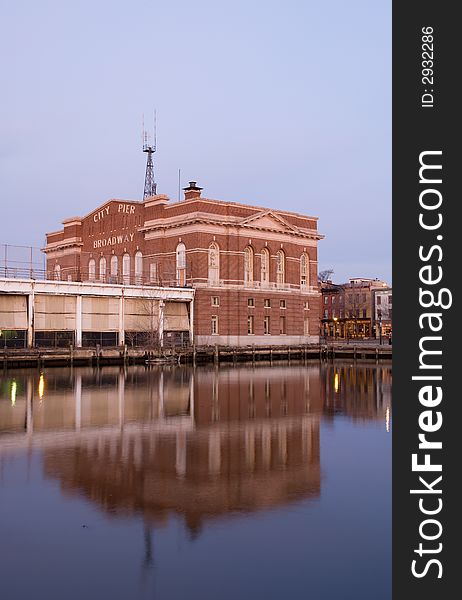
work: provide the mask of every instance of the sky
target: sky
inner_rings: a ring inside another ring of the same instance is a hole
[[[154,109],[157,115],[157,150],[155,157],[157,191],[178,200],[178,169],[183,187],[191,180],[197,181],[206,197],[293,211],[319,217],[318,228],[325,237],[319,244],[319,270],[334,269],[333,280],[340,282],[352,277],[376,277],[391,282],[391,1],[358,0],[215,1],[89,0],[18,0],[0,3],[0,51],[4,60],[0,75],[0,244],[43,246],[46,232],[59,229],[64,218],[84,215],[111,198],[142,200],[146,157],[142,152],[142,115],[149,130],[153,129]]]

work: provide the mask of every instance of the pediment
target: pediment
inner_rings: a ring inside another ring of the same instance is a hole
[[[258,229],[267,229],[281,231],[288,231],[295,232],[299,230],[291,225],[280,216],[270,210],[266,211],[263,211],[245,219],[240,222],[240,225]]]

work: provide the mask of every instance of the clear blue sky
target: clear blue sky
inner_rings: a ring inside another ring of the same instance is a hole
[[[194,179],[204,188],[204,196],[302,212],[319,217],[319,230],[327,236],[320,244],[319,269],[333,267],[335,281],[361,276],[391,279],[391,4],[390,0],[272,1],[195,1],[45,0],[2,2],[0,50],[2,54],[0,132],[1,228],[0,243],[42,245],[45,232],[58,229],[63,218],[85,214],[109,198],[142,199],[145,159],[141,151],[141,116],[145,112],[147,125],[152,125],[154,107],[157,111],[158,150],[156,160],[158,191],[176,200],[180,167],[183,185]]]

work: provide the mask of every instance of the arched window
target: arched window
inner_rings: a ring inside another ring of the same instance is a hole
[[[111,267],[111,273],[110,271],[111,278],[111,282],[113,283],[117,283],[118,279],[118,260],[117,256],[113,255],[111,258],[110,269]]]
[[[88,265],[88,277],[89,281],[94,281],[96,277],[96,264],[94,259],[90,259]]]
[[[177,285],[181,286],[185,286],[186,282],[186,248],[184,243],[178,243],[176,250],[176,281]]]
[[[266,286],[269,281],[269,270],[270,256],[269,252],[267,248],[263,248],[261,254],[261,282],[262,286]]]
[[[279,250],[276,255],[276,262],[277,260],[276,269],[276,278],[277,284],[284,284],[285,282],[285,256],[283,251]]]
[[[54,268],[54,279],[56,280],[60,280],[61,278],[61,269],[59,264],[56,264]]]
[[[127,253],[123,255],[122,268],[123,284],[125,285],[129,285],[130,283],[130,257],[128,253]]]
[[[138,285],[142,284],[143,268],[143,259],[141,251],[137,251],[135,255],[135,283]]]
[[[303,253],[300,258],[300,288],[306,288],[309,284],[309,261],[307,253]]]
[[[209,247],[208,256],[208,276],[209,284],[218,284],[219,280],[220,272],[220,258],[219,249],[218,245],[214,242],[212,242]]]
[[[254,257],[254,253],[252,247],[247,246],[244,251],[244,285],[253,283],[253,279]]]
[[[101,257],[99,261],[99,278],[101,282],[105,282],[106,280],[106,259],[105,257]]]

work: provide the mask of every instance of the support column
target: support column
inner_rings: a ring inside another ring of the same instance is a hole
[[[124,292],[122,289],[122,294],[120,298],[119,299],[119,345],[123,346],[124,344],[125,346],[125,339],[124,316]]]
[[[189,314],[190,320],[189,324],[190,344],[193,345],[194,343],[194,299],[191,299],[189,307],[190,307]]]
[[[32,290],[28,297],[28,318],[27,341],[27,347],[32,349],[34,338],[34,324],[35,304],[34,283],[32,283]]]
[[[76,313],[75,318],[76,322],[75,339],[75,347],[82,347],[82,296],[77,294],[76,299]]]
[[[164,344],[164,313],[165,303],[163,300],[159,300],[159,325],[158,329],[159,335],[159,343],[161,348],[163,348]]]

